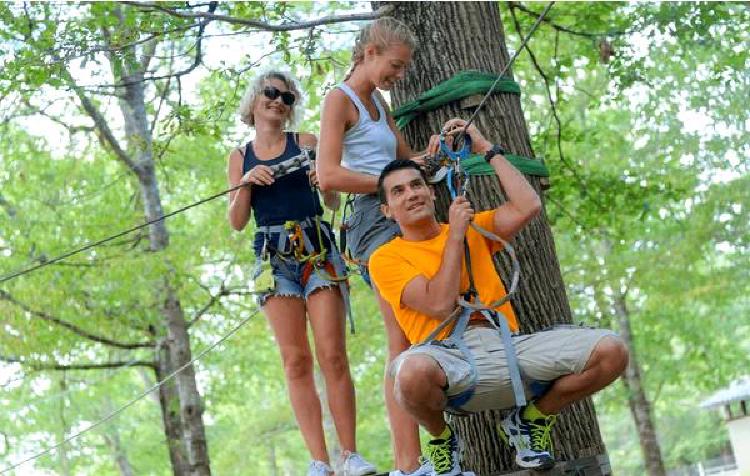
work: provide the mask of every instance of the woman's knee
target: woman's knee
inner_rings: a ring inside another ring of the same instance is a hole
[[[285,374],[288,380],[294,380],[303,379],[312,376],[313,366],[313,362],[312,357],[308,351],[300,349],[282,351],[282,358]]]
[[[318,351],[317,353],[318,361],[320,368],[324,375],[328,377],[330,376],[335,377],[348,374],[349,368],[348,360],[345,349],[341,348],[339,349],[334,349]]]

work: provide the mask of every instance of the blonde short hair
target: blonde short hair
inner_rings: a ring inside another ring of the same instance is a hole
[[[277,70],[269,70],[256,76],[246,91],[240,102],[238,113],[242,122],[252,127],[255,125],[255,120],[253,110],[256,99],[263,94],[264,86],[267,80],[275,79],[283,82],[288,89],[294,94],[296,99],[294,103],[290,108],[290,113],[285,124],[287,128],[292,127],[297,121],[302,110],[303,97],[297,80],[288,72]]]

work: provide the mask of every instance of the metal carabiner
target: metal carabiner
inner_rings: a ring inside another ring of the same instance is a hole
[[[445,142],[445,133],[440,133],[440,149],[449,159],[448,169],[446,179],[452,201],[459,195],[466,196],[466,189],[464,185],[464,174],[460,165],[461,160],[467,158],[471,152],[471,137],[465,134],[463,147],[457,151],[452,150]]]

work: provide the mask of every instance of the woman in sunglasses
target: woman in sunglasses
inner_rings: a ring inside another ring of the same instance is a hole
[[[302,149],[314,150],[317,142],[314,134],[287,132],[300,110],[300,91],[294,79],[287,72],[271,71],[256,77],[240,103],[239,113],[242,121],[255,129],[255,138],[243,147],[232,151],[229,157],[228,178],[230,185],[247,184],[230,195],[229,222],[234,230],[242,230],[248,223],[251,213],[255,215],[256,229],[254,248],[257,262],[264,264],[273,283],[271,291],[258,297],[280,350],[291,405],[304,440],[312,458],[307,476],[328,476],[332,474],[322,424],[321,405],[313,379],[313,360],[307,334],[307,315],[310,321],[318,362],[324,378],[330,408],[342,450],[337,475],[358,476],[375,474],[375,467],[355,452],[355,395],[347,358],[345,336],[345,308],[342,290],[347,288],[330,279],[343,268],[328,224],[320,220],[322,230],[308,228],[324,213],[316,190],[317,180],[314,169],[307,165],[288,173],[275,175],[272,166],[302,154]],[[323,273],[311,268],[314,263],[294,255],[295,246],[287,235],[302,232],[307,237],[298,241],[308,241],[316,252],[327,249]],[[329,208],[339,208],[337,192],[325,192],[322,199]]]

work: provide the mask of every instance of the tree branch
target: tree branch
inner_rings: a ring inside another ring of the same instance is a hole
[[[573,35],[587,38],[596,39],[608,36],[624,36],[632,32],[628,30],[611,30],[607,32],[587,32],[573,29],[569,27],[557,24],[550,17],[544,17],[542,21],[548,24],[555,30]],[[526,14],[535,18],[539,18],[540,14],[517,2],[512,1],[507,3],[512,11],[516,9]]]
[[[116,361],[96,363],[80,364],[48,364],[36,362],[30,362],[20,358],[11,356],[0,355],[0,361],[8,363],[18,363],[36,370],[54,370],[58,371],[77,370],[91,370],[112,369],[124,367],[145,367],[154,368],[155,363],[151,361],[136,360],[126,361]]]
[[[527,42],[523,47],[528,53],[534,67],[544,81],[546,94],[550,105],[552,114],[555,120],[557,127],[557,145],[559,157],[561,161],[580,185],[584,193],[591,198],[594,203],[602,210],[606,211],[606,208],[599,200],[589,193],[589,189],[585,182],[572,165],[565,157],[562,148],[562,124],[557,109],[555,100],[552,96],[549,78],[541,67]],[[524,36],[519,22],[514,11],[510,10],[516,32],[520,37]]]
[[[128,343],[97,335],[85,330],[78,326],[42,311],[38,311],[19,301],[4,290],[0,290],[0,299],[10,302],[28,313],[43,320],[60,326],[82,337],[104,345],[125,349],[150,348],[154,346],[154,342]]]
[[[130,1],[121,2],[138,8],[159,11],[180,18],[202,18],[211,21],[218,21],[250,27],[265,31],[276,32],[280,32],[306,29],[318,26],[345,22],[367,20],[374,20],[391,12],[394,7],[390,5],[384,6],[373,12],[344,15],[332,15],[319,18],[314,20],[293,22],[278,24],[272,24],[257,20],[247,19],[224,15],[202,12],[180,12],[160,5],[156,3],[146,3]]]
[[[208,288],[198,281],[196,281],[199,286],[205,290],[206,290],[210,297],[209,301],[200,309],[193,314],[193,316],[187,324],[187,328],[189,328],[193,325],[212,307],[224,296],[231,294],[226,288],[224,282],[221,283],[219,291],[216,295],[211,294],[210,290]]]
[[[85,111],[94,122],[96,129],[98,130],[103,142],[111,148],[117,158],[133,171],[138,172],[138,166],[130,157],[120,145],[109,126],[107,121],[91,100],[90,100],[81,87],[76,84],[67,67],[64,67],[64,76],[69,85],[78,97]]]
[[[23,101],[26,106],[30,109],[33,114],[37,114],[47,118],[68,130],[69,134],[73,134],[79,132],[94,132],[95,126],[73,125],[67,123],[58,117],[50,114],[46,112],[48,105],[43,108],[40,108],[32,105],[28,98],[24,98]],[[18,115],[23,116],[24,114]]]

